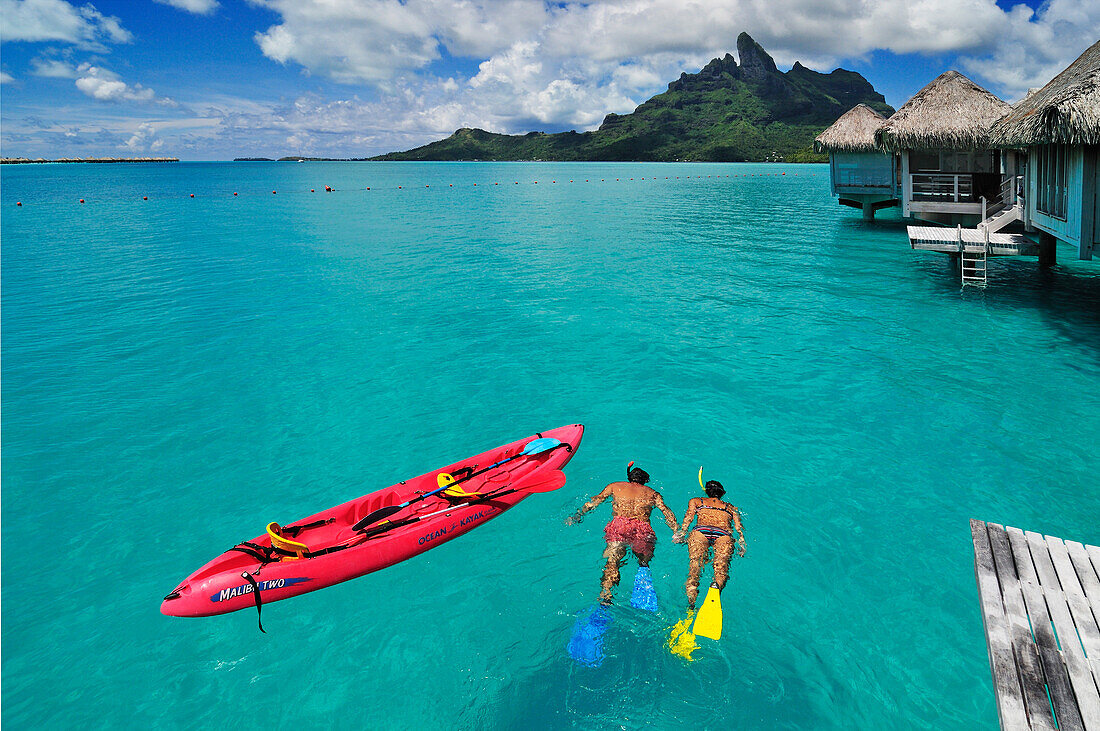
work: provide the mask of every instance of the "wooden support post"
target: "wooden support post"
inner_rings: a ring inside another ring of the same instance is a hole
[[[1057,252],[1056,254],[1057,239],[1052,235],[1046,232],[1040,232],[1038,263],[1041,268],[1048,268],[1056,265],[1057,261]]]
[[[864,199],[862,203],[862,218],[866,221],[870,221],[874,219],[875,210],[873,202],[868,199]]]

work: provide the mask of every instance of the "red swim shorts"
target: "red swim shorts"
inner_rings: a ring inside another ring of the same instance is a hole
[[[605,538],[608,543],[617,542],[628,543],[634,552],[642,555],[652,553],[656,542],[656,536],[649,522],[634,518],[616,516],[605,526]]]

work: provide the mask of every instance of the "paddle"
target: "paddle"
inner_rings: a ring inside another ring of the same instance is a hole
[[[556,448],[562,444],[559,439],[543,437],[531,441],[517,454],[495,463],[485,468],[453,481],[445,481],[436,489],[413,498],[399,505],[383,507],[372,512],[359,521],[353,526],[353,530],[358,531],[371,524],[396,513],[414,503],[446,490],[453,485],[461,483],[520,457],[538,454]]]
[[[553,470],[536,482],[524,484],[494,493],[487,494],[461,504],[448,507],[428,514],[385,523],[375,526],[363,532],[362,537],[368,538],[390,530],[443,514],[475,503],[488,501],[516,492],[548,492],[561,488],[566,482],[566,477],[561,470]]]

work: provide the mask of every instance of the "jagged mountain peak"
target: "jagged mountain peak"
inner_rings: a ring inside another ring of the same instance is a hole
[[[813,159],[812,139],[854,105],[864,103],[886,116],[894,112],[860,73],[837,69],[825,75],[797,63],[787,72],[779,71],[772,57],[747,33],[739,34],[736,44],[738,60],[730,53],[714,58],[695,74],[683,73],[666,90],[641,104],[630,114],[607,114],[598,130],[581,134],[569,132],[555,134],[499,135],[477,130],[461,130],[449,138],[408,152],[387,154],[380,159],[432,160],[482,159],[487,160],[740,160]]]
[[[749,80],[763,79],[767,74],[779,73],[773,58],[745,31],[738,35],[736,44],[742,78]]]

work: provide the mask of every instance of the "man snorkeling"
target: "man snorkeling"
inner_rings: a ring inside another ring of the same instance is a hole
[[[625,563],[627,549],[632,550],[640,567],[646,567],[653,556],[656,540],[656,536],[650,524],[650,514],[655,507],[662,512],[675,540],[677,533],[677,525],[674,513],[667,507],[659,493],[647,486],[651,476],[630,462],[627,468],[628,482],[613,482],[581,507],[575,514],[566,520],[567,525],[579,523],[585,514],[598,506],[609,497],[613,499],[611,520],[605,528],[605,538],[607,545],[604,555],[607,560],[601,583],[600,603],[606,607],[612,602],[613,588],[620,582],[620,569]]]
[[[706,498],[694,498],[690,500],[684,521],[673,540],[687,543],[689,551],[689,574],[685,587],[689,608],[693,610],[698,597],[700,576],[711,547],[714,548],[713,566],[714,580],[712,587],[720,592],[728,581],[730,560],[734,549],[733,530],[738,534],[736,545],[738,556],[745,556],[745,542],[740,513],[738,508],[722,500],[725,491],[721,483],[715,480],[708,480],[704,487]],[[698,522],[685,541],[683,536],[693,519]],[[702,487],[702,468],[700,468],[699,481]]]

